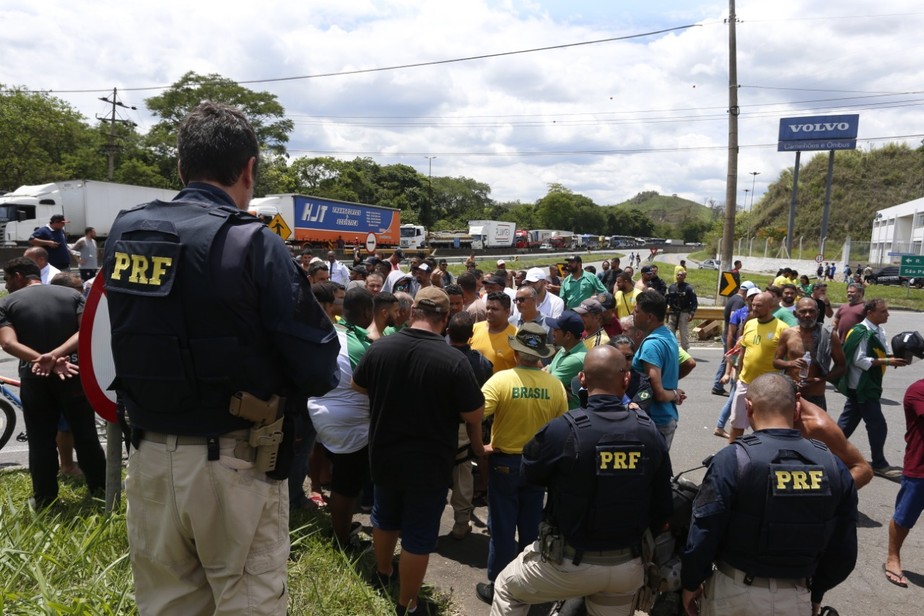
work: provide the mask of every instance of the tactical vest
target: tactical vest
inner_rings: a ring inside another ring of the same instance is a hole
[[[764,433],[739,437],[737,493],[724,542],[720,550],[720,559],[749,574],[763,577],[804,578],[813,576],[819,559],[833,532],[839,496],[844,491],[835,458],[822,442],[800,438],[786,438]]]
[[[243,294],[244,267],[253,240],[262,227],[257,219],[232,207],[192,201],[152,202],[124,212],[115,220],[106,248],[104,270],[112,332],[112,347],[117,378],[113,386],[121,395],[133,425],[149,431],[208,436],[249,427],[249,423],[228,413],[230,397],[237,391],[247,391],[263,399],[284,393],[281,366],[269,346],[269,338],[259,325],[260,316],[254,299]]]
[[[600,413],[574,409],[563,416],[570,425],[573,438],[565,446],[565,458],[561,463],[555,482],[549,487],[547,515],[572,547],[585,550],[611,550],[637,546],[643,533],[650,523],[650,486],[652,476],[662,460],[663,452],[658,448],[652,420],[645,415],[626,410]]]

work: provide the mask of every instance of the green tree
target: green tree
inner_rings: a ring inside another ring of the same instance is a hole
[[[99,144],[91,128],[85,124],[83,117],[67,103],[48,94],[28,92],[21,88],[7,89],[0,84],[0,189],[12,190],[22,185],[47,183],[55,180],[72,179],[75,173],[87,167],[81,163],[99,156],[98,149]]]
[[[554,183],[549,185],[549,189],[547,195],[538,200],[536,204],[536,217],[537,223],[543,228],[580,231],[586,226],[578,220],[579,210],[586,215],[589,210],[581,208],[596,207],[593,201],[585,196],[577,194],[560,184]]]
[[[147,144],[155,154],[162,174],[166,177],[176,176],[175,159],[176,132],[181,121],[200,101],[207,100],[224,103],[241,109],[253,125],[262,149],[277,155],[285,155],[285,146],[294,127],[292,120],[285,118],[285,110],[273,93],[253,91],[217,74],[199,75],[190,70],[161,94],[144,100],[150,112],[160,119],[147,134]]]

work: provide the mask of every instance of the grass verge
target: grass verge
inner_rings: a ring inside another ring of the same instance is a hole
[[[137,614],[129,555],[124,508],[108,517],[104,515],[102,502],[88,498],[82,480],[62,477],[59,500],[46,511],[37,514],[26,505],[32,489],[27,471],[13,470],[0,473],[0,614],[12,616],[46,614],[73,616]],[[374,572],[374,559],[370,549],[346,553],[331,544],[327,514],[295,512],[290,519],[292,549],[289,562],[289,613],[312,616],[330,615],[343,616],[394,614],[393,602],[382,596],[371,584]],[[425,587],[420,595],[431,605],[432,613],[449,616],[452,612],[447,599],[431,587]]]

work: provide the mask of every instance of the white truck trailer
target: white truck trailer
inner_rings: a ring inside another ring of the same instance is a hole
[[[27,243],[36,228],[47,225],[52,215],[60,214],[70,221],[65,230],[69,237],[83,236],[86,227],[95,227],[99,240],[107,237],[114,219],[120,211],[157,199],[168,201],[174,198],[178,191],[89,180],[70,180],[40,185],[22,186],[10,193],[0,196],[0,225],[4,245],[22,245]]]

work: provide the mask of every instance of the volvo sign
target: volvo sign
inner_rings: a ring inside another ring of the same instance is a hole
[[[858,131],[859,115],[818,116],[793,118],[784,118],[780,120],[778,147],[778,151],[805,151],[828,150],[842,150],[855,149]]]

